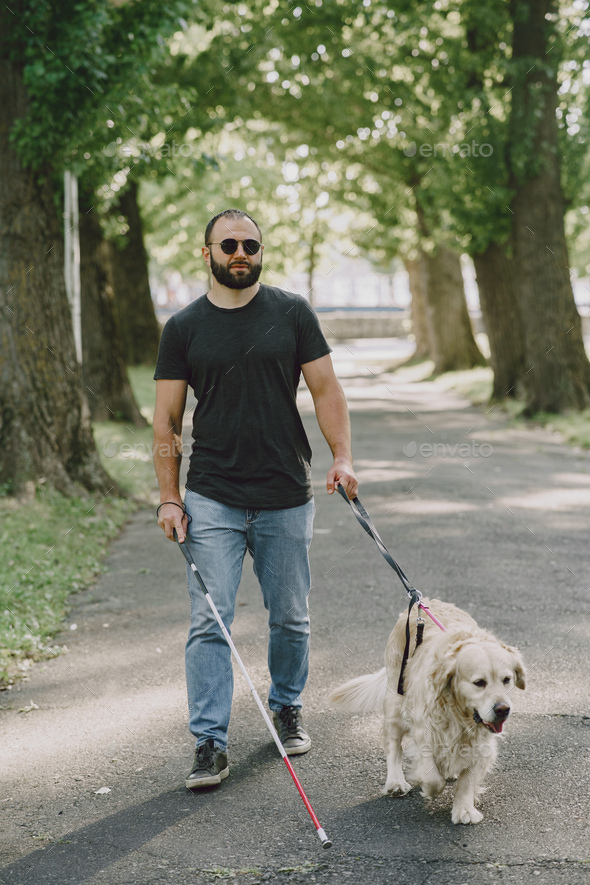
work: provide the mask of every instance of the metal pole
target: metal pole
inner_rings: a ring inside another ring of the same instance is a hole
[[[66,290],[71,311],[77,360],[80,366],[82,362],[81,299],[80,264],[79,221],[78,189],[77,177],[67,169],[64,173],[65,216],[64,241],[64,271]]]

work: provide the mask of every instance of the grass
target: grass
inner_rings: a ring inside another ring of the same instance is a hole
[[[483,405],[488,403],[491,396],[493,384],[493,373],[490,367],[478,367],[473,369],[444,373],[434,380],[437,386],[445,390],[454,390],[468,399],[475,405]]]
[[[0,687],[10,687],[16,679],[25,676],[32,662],[59,653],[62,649],[52,641],[69,609],[71,594],[89,586],[103,570],[109,542],[140,503],[153,504],[157,497],[157,486],[151,459],[151,427],[138,429],[116,422],[104,422],[94,426],[96,444],[104,467],[129,495],[126,499],[92,495],[68,499],[51,488],[39,486],[33,499],[25,502],[8,497],[0,497],[0,666]],[[150,420],[153,413],[154,397],[153,370],[138,366],[129,371],[132,387],[143,414]]]
[[[468,370],[449,372],[437,376],[433,376],[434,364],[430,359],[418,362],[404,364],[394,372],[397,377],[406,381],[431,381],[443,390],[453,390],[463,396],[476,406],[483,406],[490,403],[493,384],[493,375],[491,367],[480,367]],[[531,417],[522,416],[526,405],[523,400],[507,399],[503,402],[495,404],[496,408],[501,409],[509,419],[524,427],[543,427],[551,431],[559,433],[565,443],[585,449],[590,449],[590,409],[580,412],[557,414],[540,412]]]
[[[581,448],[590,448],[590,410],[586,410],[581,412],[559,415],[547,413],[538,413],[534,418],[529,421],[542,426],[550,430],[559,432],[562,436],[565,442]]]

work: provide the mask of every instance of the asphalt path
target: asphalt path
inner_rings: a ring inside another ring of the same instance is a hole
[[[334,847],[324,852],[301,800],[241,675],[237,673],[230,736],[230,777],[218,788],[192,794],[183,787],[194,749],[187,727],[183,650],[189,616],[183,557],[159,531],[152,511],[140,510],[112,544],[107,570],[92,588],[77,596],[61,637],[69,652],[33,668],[30,679],[1,696],[0,884],[111,885],[150,883],[274,882],[438,885],[491,882],[588,883],[590,867],[588,800],[590,782],[589,627],[590,603],[590,464],[589,455],[564,446],[550,432],[512,429],[497,409],[487,413],[429,383],[415,384],[384,372],[352,344],[338,349],[335,359],[349,399],[361,498],[390,550],[420,590],[467,609],[480,624],[522,651],[527,665],[527,691],[515,692],[513,712],[481,805],[485,820],[477,826],[453,826],[450,819],[452,788],[429,805],[415,791],[401,799],[381,795],[385,774],[378,716],[348,716],[330,709],[326,696],[341,681],[381,667],[386,640],[406,597],[400,583],[340,497],[326,495],[324,485],[330,458],[305,391],[299,399],[314,452],[313,470],[317,511],[312,556],[312,661],[303,707],[314,747],[292,763]],[[266,616],[250,564],[246,562],[232,637],[263,700],[268,690]]]

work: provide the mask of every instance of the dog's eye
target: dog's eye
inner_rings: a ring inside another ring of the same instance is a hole
[[[484,688],[488,685],[485,679],[477,679],[479,680],[475,680],[473,684],[478,687],[480,688]]]
[[[503,679],[503,683],[504,685],[508,685],[511,681],[511,677],[509,676],[508,676]]]

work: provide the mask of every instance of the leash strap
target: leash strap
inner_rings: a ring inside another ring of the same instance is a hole
[[[340,482],[336,489],[350,506],[357,520],[368,535],[372,537],[381,553],[391,568],[395,571],[403,585],[410,599],[406,624],[406,638],[397,690],[400,695],[404,695],[403,683],[405,670],[409,656],[410,642],[410,616],[412,608],[416,604],[420,605],[421,593],[412,585],[401,567],[387,549],[375,527],[368,513],[358,497],[350,499]],[[416,648],[421,644],[424,626],[423,622],[416,638]]]
[[[359,498],[350,499],[347,494],[342,485],[338,484],[337,488],[339,493],[350,506],[356,518],[367,534],[372,537],[381,553],[390,566],[394,569],[409,596],[415,597],[414,602],[419,602],[421,595],[412,585],[401,567],[389,552],[378,533],[372,521],[370,516],[362,504]]]

